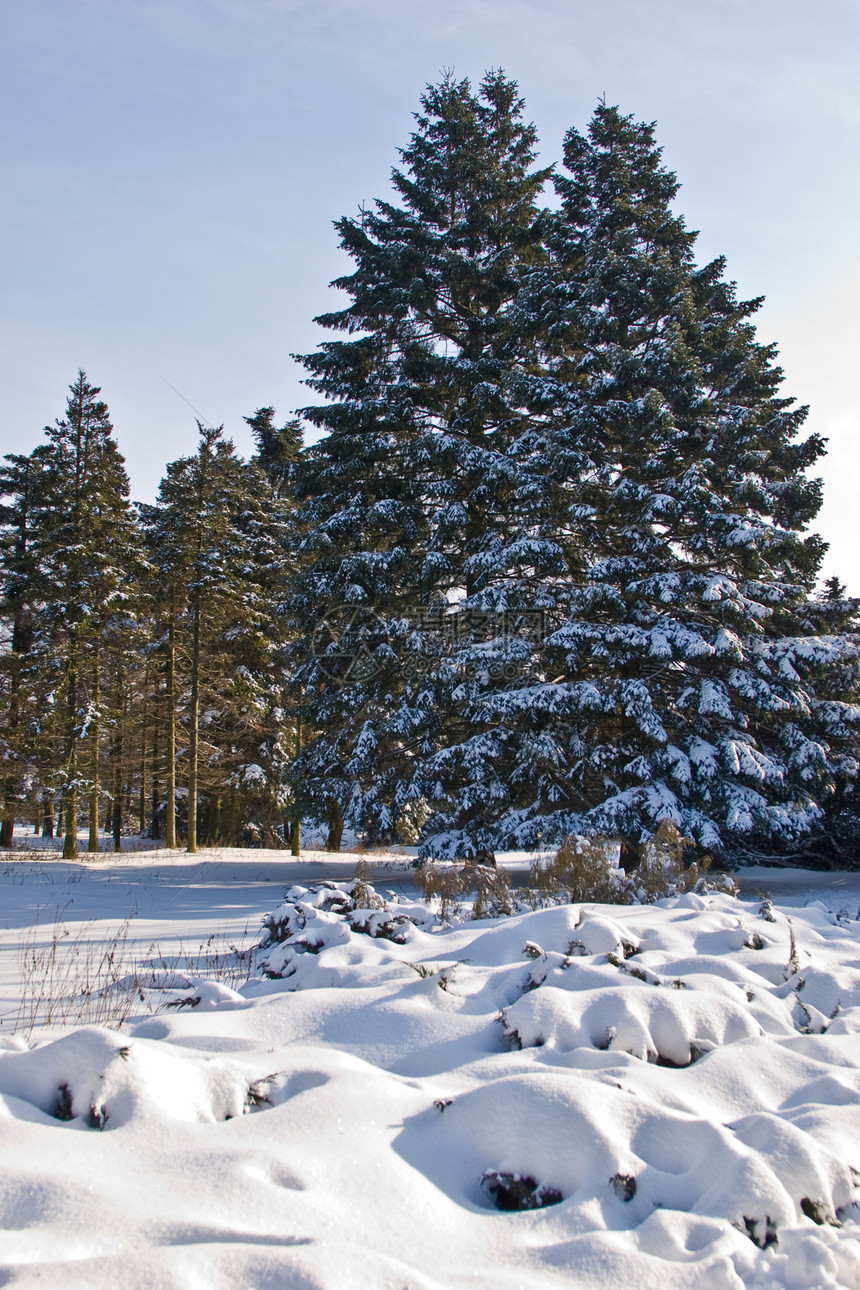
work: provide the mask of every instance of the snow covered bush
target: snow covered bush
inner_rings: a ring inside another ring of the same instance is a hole
[[[368,869],[367,862],[362,859],[356,863],[355,877],[349,888],[349,895],[354,909],[378,910],[387,908],[387,903],[376,891],[368,881]]]
[[[518,1212],[542,1208],[560,1203],[564,1199],[562,1193],[556,1188],[538,1182],[530,1176],[513,1173],[502,1173],[491,1168],[482,1175],[481,1184],[491,1195],[496,1208],[504,1212]]]

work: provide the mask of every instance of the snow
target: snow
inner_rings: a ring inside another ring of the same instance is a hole
[[[860,883],[857,875],[747,871],[744,898],[691,894],[649,906],[560,905],[493,920],[440,922],[419,896],[404,856],[251,851],[182,853],[153,850],[73,863],[34,853],[3,865],[0,945],[0,1285],[139,1290],[431,1290],[659,1286],[664,1290],[805,1290],[860,1286]],[[18,946],[49,951],[57,909],[59,943],[83,961],[136,911],[117,950],[116,979],[138,989],[125,1024],[14,1028],[21,993],[34,987]],[[242,951],[261,939],[261,919],[273,930],[249,981]],[[377,890],[349,891],[359,857]],[[522,1211],[497,1208],[505,1195],[524,1198]],[[510,856],[505,865],[519,875],[529,857]]]

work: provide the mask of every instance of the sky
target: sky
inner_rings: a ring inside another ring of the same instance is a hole
[[[327,284],[347,267],[331,222],[390,192],[390,173],[411,133],[421,91],[447,68],[476,81],[492,66],[517,79],[541,140],[541,162],[558,161],[565,130],[585,127],[599,97],[656,126],[665,161],[682,182],[676,207],[699,234],[700,263],[722,254],[742,297],[766,296],[758,318],[758,339],[778,345],[786,392],[811,408],[807,427],[828,437],[824,505],[815,526],[831,545],[824,567],[860,595],[860,545],[854,538],[860,482],[860,416],[857,397],[860,169],[860,4],[853,0],[479,0],[26,0],[0,0],[0,452],[28,452],[65,407],[68,386],[80,366],[103,391],[138,500],[152,499],[167,462],[195,450],[195,414],[224,428],[246,454],[252,441],[243,417],[271,403],[282,420],[313,399],[291,354],[311,351],[324,336],[312,319],[342,300]]]

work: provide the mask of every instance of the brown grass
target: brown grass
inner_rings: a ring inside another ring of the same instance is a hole
[[[94,1024],[120,1029],[135,1010],[154,1012],[165,1002],[165,994],[189,988],[193,980],[215,980],[234,988],[250,976],[252,950],[212,937],[189,950],[181,942],[177,951],[168,955],[154,942],[141,954],[141,945],[128,941],[133,916],[126,918],[112,935],[99,937],[92,922],[79,924],[72,931],[59,910],[47,938],[37,918],[27,931],[19,948],[21,996],[12,1030],[29,1039],[37,1027]]]

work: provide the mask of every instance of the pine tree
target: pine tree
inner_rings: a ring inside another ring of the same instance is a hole
[[[166,678],[167,845],[175,844],[177,729],[187,737],[187,849],[193,853],[202,839],[236,841],[245,805],[251,800],[267,814],[266,824],[279,817],[284,803],[285,757],[281,748],[276,668],[280,629],[274,611],[282,569],[266,476],[256,467],[242,462],[222,429],[201,426],[198,453],[171,463],[162,482],[156,506],[144,510],[152,562],[162,581],[160,608],[166,628],[163,638]]]
[[[547,398],[557,406],[541,466],[562,476],[576,463],[557,530],[574,532],[590,554],[587,575],[569,591],[567,623],[548,637],[546,647],[550,681],[507,693],[489,706],[501,723],[532,729],[536,759],[526,739],[512,777],[525,786],[521,805],[506,816],[490,811],[488,823],[507,842],[552,841],[575,830],[620,836],[631,863],[641,840],[668,818],[706,848],[721,848],[746,838],[794,840],[814,825],[821,801],[851,769],[855,711],[842,700],[819,698],[822,671],[855,654],[850,639],[819,634],[808,611],[824,543],[803,533],[820,504],[820,483],[804,475],[824,451],[820,435],[798,438],[807,410],[780,396],[774,347],[758,344],[750,320],[761,301],[739,302],[719,260],[698,270],[693,259],[694,236],[670,207],[679,185],[661,164],[652,129],[601,104],[585,137],[571,130],[564,145],[568,176],[559,180],[562,207],[546,235],[553,273],[536,277],[534,308],[543,318],[545,359],[557,385]]]
[[[401,203],[379,202],[356,218],[338,221],[341,244],[355,261],[355,272],[334,284],[351,295],[350,306],[317,321],[348,336],[304,358],[311,386],[332,401],[303,413],[328,435],[308,452],[299,476],[306,559],[296,603],[297,625],[313,637],[315,649],[299,673],[306,695],[304,720],[312,735],[299,763],[307,810],[329,822],[335,845],[344,821],[384,837],[422,789],[413,776],[416,752],[440,731],[458,682],[445,653],[451,605],[467,597],[458,615],[458,637],[475,636],[470,610],[500,607],[483,574],[489,551],[498,567],[517,486],[516,444],[525,422],[513,375],[521,358],[509,316],[522,267],[537,253],[536,200],[549,172],[533,169],[535,130],[522,122],[522,105],[514,84],[495,71],[485,77],[477,93],[449,75],[423,95],[417,128],[392,179]]]
[[[0,609],[6,645],[0,656],[3,705],[2,728],[2,757],[5,769],[2,791],[3,815],[0,825],[0,846],[11,847],[16,816],[26,798],[41,753],[34,737],[39,712],[43,707],[28,660],[37,634],[41,603],[39,577],[33,549],[32,517],[41,480],[42,465],[36,453],[27,456],[8,454],[0,471],[0,495],[5,499],[0,506],[0,577],[2,584]]]
[[[78,812],[84,794],[98,810],[101,721],[100,658],[106,637],[134,605],[140,568],[140,548],[136,520],[129,503],[128,475],[113,436],[107,405],[98,398],[99,392],[81,370],[71,387],[65,417],[46,429],[47,442],[35,451],[40,481],[30,521],[32,540],[31,556],[36,570],[42,622],[34,646],[33,668],[51,679],[50,689],[60,697],[63,750],[59,778],[62,794],[65,831],[64,857],[76,857]]]
[[[257,450],[252,462],[263,472],[270,488],[269,505],[257,522],[257,530],[269,554],[257,560],[260,568],[265,568],[266,593],[275,615],[266,624],[267,658],[269,681],[266,726],[273,732],[265,747],[272,761],[266,781],[276,787],[278,801],[286,789],[288,798],[283,818],[283,837],[295,857],[301,854],[301,811],[296,793],[289,789],[291,768],[302,748],[302,689],[293,677],[292,662],[297,652],[297,633],[286,603],[290,588],[295,584],[301,541],[296,494],[304,431],[299,420],[291,420],[278,429],[275,425],[275,408],[267,405],[245,419],[253,432]]]

